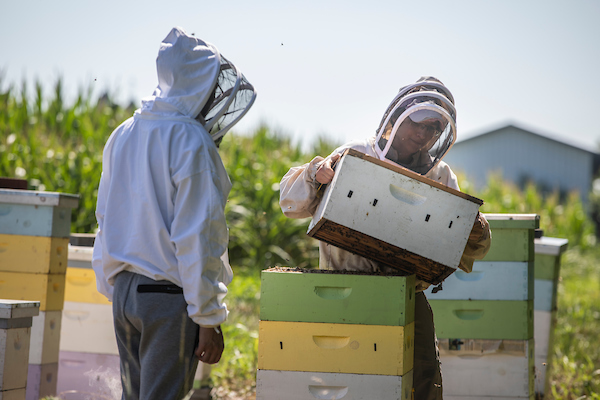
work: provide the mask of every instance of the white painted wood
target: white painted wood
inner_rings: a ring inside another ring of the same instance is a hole
[[[29,364],[40,364],[57,363],[58,359],[60,338],[62,311],[40,311],[39,315],[33,318],[31,332],[29,359]]]
[[[77,208],[79,200],[79,195],[54,192],[36,191],[30,190],[0,189],[0,203],[15,204],[24,204],[38,206],[55,206],[71,208]]]
[[[451,350],[447,347],[440,346],[440,356],[445,398],[452,396],[459,398],[466,398],[473,396],[479,399],[488,396],[496,398],[500,397],[509,398],[530,398],[534,393],[534,347],[533,339],[520,341],[516,340],[475,340],[461,339],[464,343],[459,350]]]
[[[434,286],[430,286],[425,292],[428,299],[453,300],[533,300],[533,263],[523,262],[505,262],[501,261],[489,262],[480,261],[474,263],[472,273],[467,273],[459,269],[443,281],[442,290],[433,293]]]
[[[66,301],[63,308],[62,323],[60,338],[60,350],[65,351],[107,354],[118,354],[114,326],[112,310],[112,305],[108,304],[100,304],[73,302]]]
[[[553,305],[553,299],[555,291],[555,282],[550,280],[535,279],[534,282],[535,291],[534,302],[534,310],[547,311],[552,311]]]
[[[539,214],[522,214],[500,213],[485,213],[484,215],[488,221],[492,220],[497,221],[513,220],[524,221],[532,221],[535,223],[536,220],[539,220]]]
[[[549,364],[546,356],[537,356],[536,354],[535,361],[535,382],[534,384],[535,392],[540,394],[544,394],[546,390],[547,384],[546,380],[548,375],[546,374],[549,370]]]
[[[555,321],[555,313],[548,311],[534,310],[534,328],[535,350],[536,357],[547,357],[549,350],[550,339],[552,331],[555,327],[554,325]]]
[[[534,239],[535,253],[539,254],[543,254],[559,256],[567,249],[568,245],[568,239],[557,238],[541,236],[543,237]]]
[[[551,351],[553,331],[556,323],[556,311],[548,311],[534,310],[534,329],[535,351],[535,367],[536,371],[535,382],[535,389],[536,393],[544,394],[548,385],[546,381],[547,376],[546,372],[549,370],[549,366],[551,362]]]
[[[68,250],[68,267],[81,268],[85,268],[92,269],[92,263],[93,247],[83,246],[75,246],[69,245]]]
[[[40,302],[36,301],[0,299],[0,319],[26,318],[29,317],[37,316],[39,312]]]
[[[369,399],[388,400],[411,400],[413,378],[412,370],[403,376],[366,375],[362,374],[348,374],[267,370],[257,370],[256,400],[330,400],[334,399],[351,400]]]
[[[338,164],[333,181],[329,184],[317,209],[309,228],[309,233],[322,219],[331,221],[455,269],[458,265],[480,204],[455,194],[451,189],[433,186],[404,174],[358,157],[346,154]]]
[[[0,391],[17,389],[26,387],[29,351],[30,328],[17,328],[15,329],[0,329]]]

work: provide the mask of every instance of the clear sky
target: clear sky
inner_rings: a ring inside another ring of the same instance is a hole
[[[425,75],[437,76],[450,88],[457,102],[459,140],[510,123],[595,151],[600,142],[600,99],[600,2],[595,0],[393,1],[264,0],[194,1],[170,1],[0,0],[0,69],[4,71],[3,88],[12,83],[19,87],[24,78],[31,86],[37,78],[50,88],[60,76],[70,97],[82,88],[92,88],[96,96],[107,90],[120,102],[127,103],[151,94],[156,84],[155,60],[160,42],[175,25],[213,44],[240,69],[259,92],[255,106],[234,130],[247,133],[262,122],[307,144],[319,135],[326,135],[338,143],[373,135],[387,106],[399,88]]]

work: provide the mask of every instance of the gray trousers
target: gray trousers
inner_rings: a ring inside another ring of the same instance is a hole
[[[414,400],[442,400],[442,379],[439,356],[439,351],[436,338],[432,311],[424,293],[420,292],[415,295],[415,335],[413,376],[414,382],[413,386],[415,391],[414,396]]]
[[[120,358],[121,379],[123,390],[122,400],[180,400],[191,390],[198,361],[194,354],[198,342],[199,326],[188,317],[186,309],[187,305],[182,294],[164,293],[138,293],[137,289],[138,285],[158,284],[167,282],[158,282],[140,275],[125,271],[118,274],[115,281],[113,301],[113,311],[115,330]]]

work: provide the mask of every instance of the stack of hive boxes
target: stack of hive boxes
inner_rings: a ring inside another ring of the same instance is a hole
[[[32,318],[39,315],[40,302],[33,302],[14,300],[0,300],[0,399],[9,400],[25,400],[26,392]]]
[[[257,400],[281,400],[360,398],[411,400],[414,348],[414,298],[415,276],[380,276],[278,268],[263,271],[261,277],[261,291],[257,383]]]
[[[335,176],[324,192],[309,227],[308,235],[327,243],[387,266],[392,270],[402,269],[405,276],[383,276],[327,271],[290,271],[266,270],[262,275],[257,392],[258,399],[329,399],[333,398],[406,399],[411,398],[414,349],[414,292],[416,279],[436,284],[454,272],[460,260],[474,220],[482,201],[415,173],[353,150],[347,150],[337,163]],[[348,265],[348,269],[354,269],[357,265]]]
[[[77,207],[78,199],[77,195],[22,190],[0,189],[0,299],[31,300],[40,302],[39,314],[32,321],[27,382],[27,399],[37,400],[43,396],[56,394],[61,318],[63,307],[68,246],[71,222],[71,209]]]
[[[110,389],[100,377],[110,368],[114,377],[119,377],[119,360],[112,315],[112,304],[101,294],[97,290],[95,275],[91,265],[93,248],[91,242],[89,246],[69,246],[68,255],[68,266],[66,274],[65,300],[63,313],[60,344],[59,371],[57,392],[76,391],[83,398],[91,393],[110,394]]]
[[[545,237],[535,238],[535,274],[534,319],[535,357],[536,374],[535,387],[536,393],[543,395],[549,391],[549,383],[547,373],[551,363],[551,351],[553,340],[553,333],[556,322],[557,298],[557,291],[562,253],[567,249],[568,239]]]
[[[456,272],[443,282],[443,290],[434,293],[431,287],[426,293],[433,311],[436,331],[439,342],[444,384],[444,398],[449,399],[534,399],[534,355],[533,307],[534,297],[534,234],[539,225],[539,216],[532,214],[486,214],[492,233],[492,246],[484,259],[475,263],[471,273]]]

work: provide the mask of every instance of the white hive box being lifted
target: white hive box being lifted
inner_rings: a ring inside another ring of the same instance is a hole
[[[458,266],[478,211],[483,201],[408,170],[384,162],[354,150],[346,151],[338,162],[333,180],[326,188],[308,230],[308,235],[315,238],[364,257],[403,271],[416,274],[417,278],[432,284],[438,284],[455,271]]]

